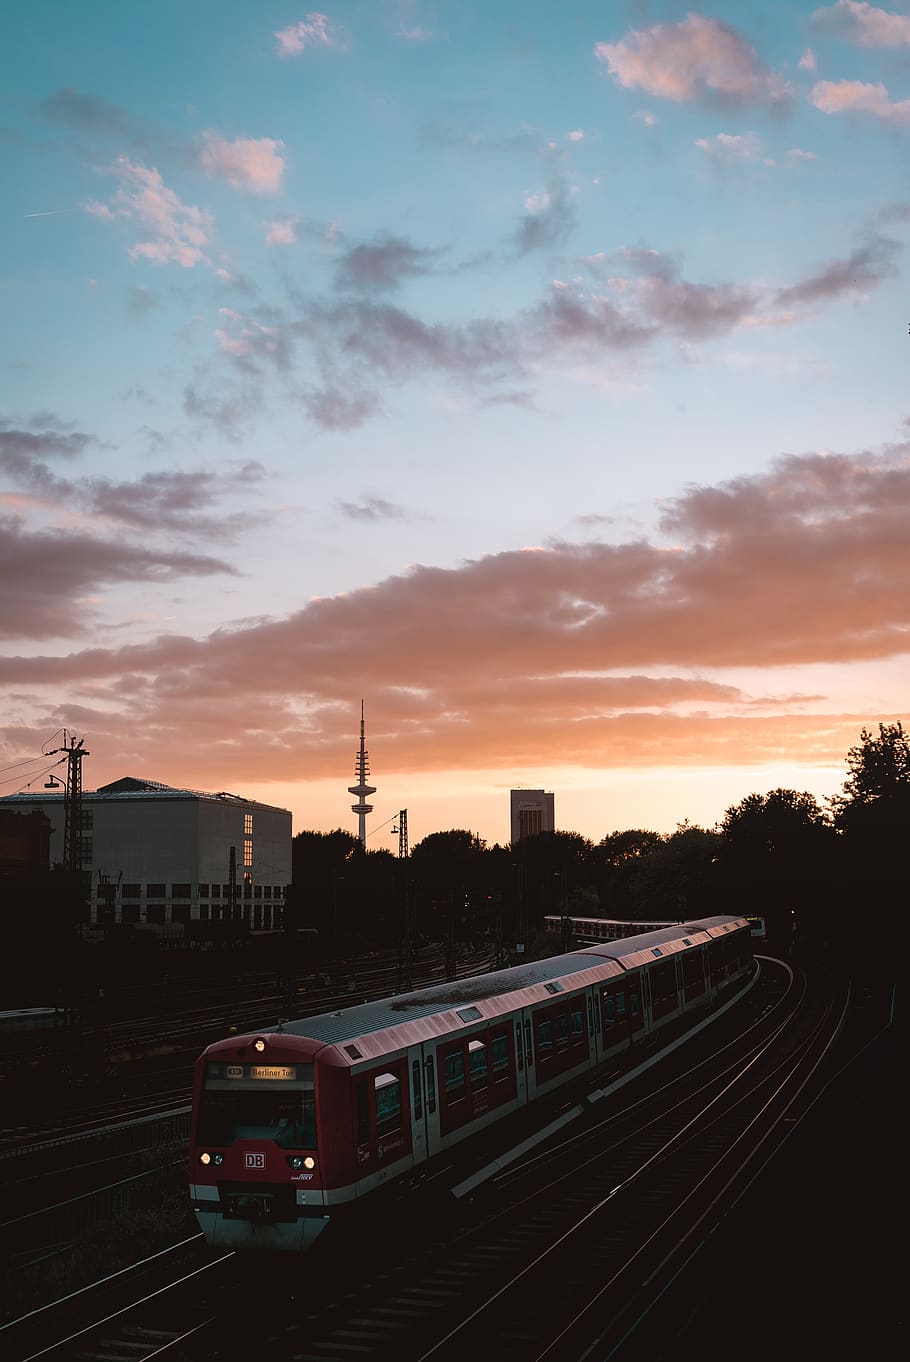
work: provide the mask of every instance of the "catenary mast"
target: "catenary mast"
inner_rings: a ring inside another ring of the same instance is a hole
[[[358,813],[358,835],[362,846],[366,849],[366,815],[373,811],[373,806],[365,802],[366,797],[376,792],[376,788],[369,785],[367,781],[370,774],[368,754],[365,747],[365,735],[364,704],[362,699],[361,705],[360,742],[359,751],[355,758],[355,776],[356,784],[348,788],[349,793],[359,796],[359,802],[351,806],[353,812]]]

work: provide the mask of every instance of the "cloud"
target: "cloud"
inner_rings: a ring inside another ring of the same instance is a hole
[[[4,581],[3,608],[0,612],[0,632],[6,638],[76,637],[83,633],[94,610],[85,595],[112,583],[136,581],[159,582],[174,581],[186,576],[208,576],[219,573],[234,573],[234,569],[221,560],[195,553],[156,550],[119,541],[113,542],[82,533],[59,530],[28,531],[19,517],[0,516],[0,577]]]
[[[289,218],[290,219],[277,220],[267,223],[266,243],[271,246],[296,244],[297,238],[296,233],[297,219]]]
[[[407,279],[433,273],[435,261],[441,253],[437,250],[417,247],[405,239],[386,233],[376,235],[372,242],[358,245],[347,250],[339,259],[336,266],[336,281],[339,287],[371,291],[394,291]]]
[[[816,60],[815,55],[811,48],[806,48],[800,58],[798,65],[800,70],[814,71],[816,68]]]
[[[720,133],[710,137],[696,139],[695,145],[718,165],[754,160],[761,156],[762,146],[761,138],[754,131],[739,135]]]
[[[400,521],[409,520],[413,518],[402,506],[377,497],[368,497],[358,503],[341,500],[335,503],[339,510],[348,518],[361,522],[375,523],[385,521]]]
[[[328,16],[319,12],[311,12],[302,20],[273,33],[278,42],[277,53],[282,58],[299,56],[306,50],[321,47],[336,48],[339,44],[336,27]]]
[[[788,150],[786,154],[789,159],[794,161],[798,160],[807,161],[813,161],[819,159],[817,154],[797,147],[793,147]]]
[[[206,211],[182,202],[177,193],[166,185],[157,169],[133,162],[121,155],[109,170],[120,177],[121,184],[113,197],[107,204],[91,201],[83,205],[86,211],[104,221],[113,221],[119,218],[136,221],[151,234],[151,239],[139,242],[128,250],[132,260],[143,258],[156,265],[175,263],[186,269],[210,262],[204,248],[210,245],[213,228],[211,215]]]
[[[604,64],[623,89],[643,89],[652,95],[677,102],[756,102],[776,106],[788,101],[791,91],[786,82],[774,72],[761,64],[753,47],[733,28],[715,19],[690,13],[685,20],[676,24],[659,24],[647,29],[631,31],[623,41],[613,44],[598,42],[594,50],[596,58]]]
[[[69,459],[82,454],[88,447],[97,443],[93,436],[85,432],[67,430],[51,413],[40,414],[31,421],[32,430],[13,426],[7,422],[0,422],[0,466],[8,472],[13,469],[32,465],[38,459],[62,456]]]
[[[369,675],[369,708],[386,772],[579,764],[596,769],[676,763],[705,766],[779,759],[781,753],[839,762],[858,730],[855,720],[830,709],[815,691],[795,698],[791,675],[775,695],[774,669],[892,659],[910,653],[910,444],[872,452],[783,455],[762,473],[689,488],[665,504],[659,535],[611,542],[566,543],[492,554],[446,569],[423,565],[339,596],[314,600],[288,616],[218,629],[201,639],[166,636],[120,648],[91,647],[62,656],[0,657],[0,684],[63,687],[77,703],[90,687],[107,762],[115,767],[122,751],[164,763],[170,778],[222,789],[228,770],[249,780],[338,778],[350,759],[351,675]],[[99,567],[96,541],[62,536],[60,553],[49,536],[0,561],[31,587],[31,600],[16,598],[21,620],[41,619],[49,634],[72,622],[72,597],[104,572],[177,572],[188,565],[119,559],[112,545]],[[757,695],[729,682],[729,667],[768,674]]]
[[[846,258],[832,261],[795,284],[781,290],[777,294],[777,304],[787,308],[795,304],[811,304],[845,295],[864,296],[896,273],[897,243],[886,237],[872,236],[868,242],[855,250]]]
[[[576,225],[577,217],[573,196],[567,181],[561,173],[553,172],[549,177],[546,191],[527,195],[525,201],[525,213],[518,226],[515,236],[515,245],[518,255],[525,255],[538,250],[551,250],[564,245]]]
[[[822,112],[829,115],[840,113],[864,113],[899,126],[910,125],[910,99],[895,102],[890,99],[887,89],[883,84],[844,80],[839,82],[821,81],[814,85],[811,94],[812,103]]]
[[[231,187],[253,193],[272,193],[280,189],[286,163],[280,152],[284,145],[282,141],[268,138],[253,139],[239,138],[229,141],[209,129],[203,134],[204,144],[200,152],[200,164],[211,177],[224,179]]]
[[[644,351],[662,341],[707,341],[740,329],[789,325],[844,295],[860,299],[892,275],[898,247],[890,238],[873,234],[844,259],[825,263],[782,287],[762,281],[699,281],[685,278],[679,260],[643,245],[581,257],[594,282],[555,280],[539,302],[506,318],[478,317],[459,324],[429,321],[362,288],[326,298],[307,297],[292,289],[293,310],[260,308],[254,316],[223,307],[216,335],[221,353],[252,381],[243,399],[232,384],[223,397],[190,384],[184,401],[188,416],[209,421],[234,440],[250,424],[263,400],[262,377],[272,372],[315,423],[327,430],[351,430],[383,412],[390,387],[432,374],[459,385],[481,404],[497,400],[503,387],[528,402],[528,375],[560,368],[572,375],[602,373],[604,358]],[[397,238],[345,253],[341,278],[347,283],[352,275],[376,291],[425,268],[431,254]],[[617,380],[628,391],[628,374],[621,374]]]
[[[143,135],[140,125],[125,109],[100,97],[82,92],[72,87],[61,87],[36,102],[39,115],[46,121],[65,125],[82,131],[132,137]]]
[[[578,143],[584,140],[584,131],[580,129],[570,131],[567,135],[569,142]]]
[[[61,456],[69,459],[100,443],[93,437],[83,432],[56,430],[33,418],[31,431],[6,425],[0,427],[0,469],[14,484],[39,498],[44,504],[70,512],[76,509],[148,531],[176,532],[190,538],[207,537],[231,537],[248,523],[248,515],[203,514],[227,493],[239,490],[247,493],[265,475],[261,465],[253,461],[215,473],[198,470],[160,470],[147,473],[132,481],[118,481],[98,475],[63,478],[53,473],[44,460]]]
[[[910,47],[910,17],[899,15],[856,0],[839,0],[833,7],[818,9],[812,16],[812,22],[820,29],[831,32],[863,48],[891,48]]]

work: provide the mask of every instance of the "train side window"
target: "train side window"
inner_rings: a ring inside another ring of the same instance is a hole
[[[509,1071],[509,1039],[506,1033],[493,1037],[491,1044],[492,1067],[494,1080],[506,1077]]]
[[[604,994],[603,999],[603,1017],[604,1025],[608,1026],[613,1024],[615,1020],[615,1004],[614,997],[609,994]]]
[[[534,1061],[534,1056],[531,1038],[531,1024],[530,1019],[526,1019],[524,1023],[525,1047],[528,1068],[533,1067]]]
[[[381,1138],[399,1130],[401,1126],[401,1085],[396,1075],[384,1072],[373,1081],[376,1095],[377,1138]]]
[[[522,1036],[522,1026],[520,1021],[515,1024],[517,1064],[518,1070],[522,1072],[524,1065],[524,1056]]]
[[[582,1010],[579,1008],[571,1012],[571,1036],[573,1043],[577,1042],[583,1039],[584,1033],[584,1018]]]
[[[637,986],[630,987],[630,1009],[633,1017],[641,1015],[641,996]]]
[[[622,1022],[625,1017],[626,1008],[625,991],[620,991],[615,995],[616,1005],[616,1015],[617,1021]]]
[[[425,1059],[425,1065],[427,1104],[427,1112],[429,1116],[434,1113],[436,1109],[436,1097],[434,1063],[432,1054]]]
[[[561,1047],[567,1045],[569,1041],[569,1013],[563,1012],[556,1017],[556,1038],[557,1044]]]
[[[420,1061],[415,1059],[412,1063],[412,1076],[413,1108],[415,1121],[422,1119],[422,1091],[420,1067]]]
[[[538,1049],[539,1055],[541,1059],[549,1057],[553,1050],[553,1026],[551,1020],[546,1020],[538,1023],[537,1033]]]
[[[486,1088],[488,1084],[488,1071],[487,1048],[483,1041],[475,1040],[468,1043],[470,1079],[472,1092]]]
[[[459,1050],[445,1056],[445,1088],[447,1104],[450,1104],[461,1099],[465,1092],[465,1075],[464,1056],[463,1051]]]

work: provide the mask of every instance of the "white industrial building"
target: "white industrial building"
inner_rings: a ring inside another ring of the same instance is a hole
[[[91,923],[112,920],[101,910],[112,907],[114,922],[165,928],[170,924],[241,919],[254,929],[279,926],[292,864],[292,817],[290,811],[225,793],[209,794],[128,777],[82,795],[81,867],[91,882]],[[50,863],[64,859],[64,794],[6,796],[1,805],[22,812],[42,811],[51,821]],[[232,884],[234,888],[234,911],[230,909]],[[231,877],[232,847],[235,870]]]
[[[513,789],[510,793],[510,817],[511,843],[514,847],[522,838],[544,832],[555,831],[555,806],[554,794],[543,790]]]

